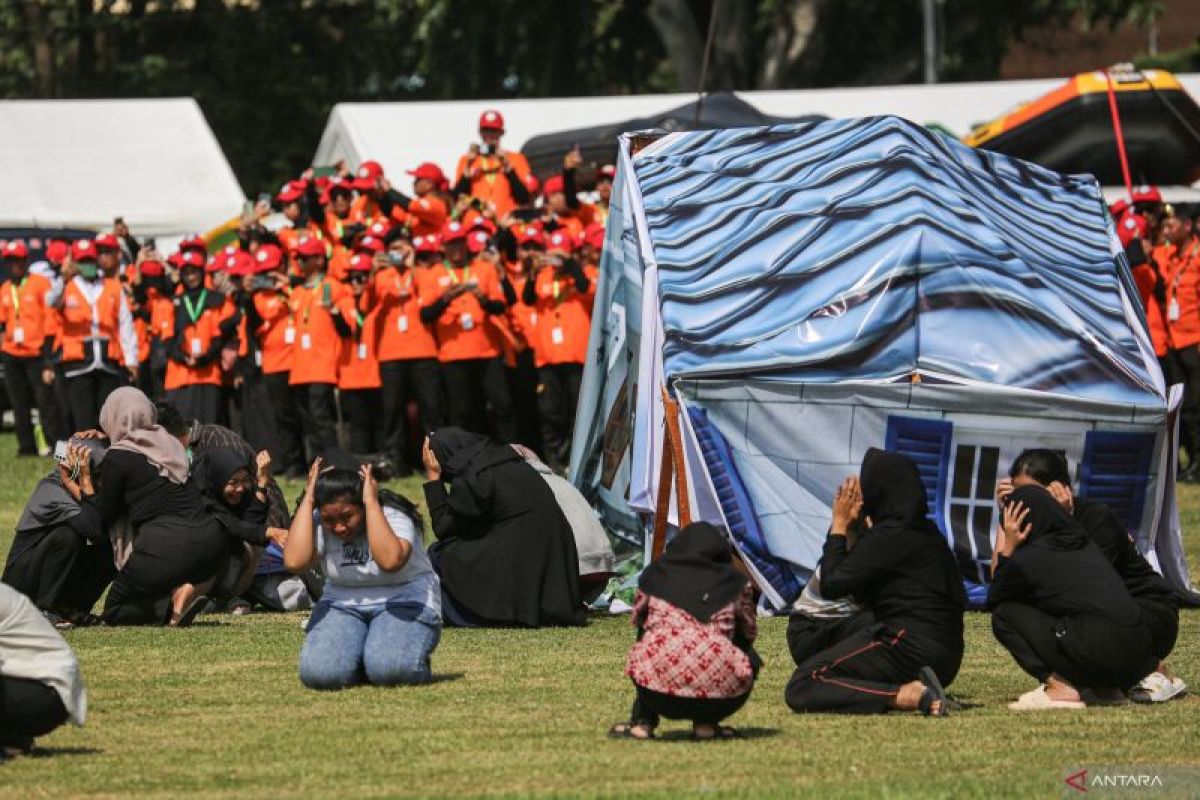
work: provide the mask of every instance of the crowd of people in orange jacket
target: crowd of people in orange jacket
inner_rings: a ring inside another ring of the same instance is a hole
[[[99,409],[112,389],[132,382],[152,397],[164,396],[188,418],[235,425],[255,449],[268,449],[280,471],[300,475],[313,457],[338,444],[338,419],[349,432],[340,444],[356,454],[385,457],[399,475],[418,465],[423,433],[446,423],[530,446],[555,468],[565,468],[585,357],[614,169],[600,166],[584,200],[575,178],[583,160],[577,149],[566,154],[561,172],[540,183],[521,154],[501,147],[504,120],[498,111],[484,111],[479,120],[479,142],[460,158],[451,182],[437,165],[423,162],[411,170],[411,194],[398,190],[377,162],[307,171],[244,213],[236,243],[214,253],[202,236],[186,237],[169,257],[133,237],[123,222],[89,240],[48,243],[44,259],[32,261],[25,241],[11,240],[0,249],[9,280],[0,287],[0,349],[21,455],[38,453],[31,413],[35,407],[49,443],[73,431],[95,428]],[[283,227],[263,225],[277,211],[287,220]]]
[[[1164,202],[1158,188],[1146,186],[1135,189],[1130,199],[1116,202],[1110,208],[1122,244],[1125,248],[1145,314],[1153,346],[1168,386],[1179,383],[1185,387],[1181,410],[1181,445],[1187,461],[1181,465],[1180,478],[1188,482],[1200,481],[1200,237],[1197,222],[1200,218],[1200,208],[1187,209]]]

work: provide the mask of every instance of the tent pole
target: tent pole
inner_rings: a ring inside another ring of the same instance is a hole
[[[710,18],[703,55],[699,83],[697,87],[698,98],[693,123],[694,127],[698,127],[701,117],[711,51],[713,43],[720,0],[712,0],[710,11]]]
[[[1117,101],[1112,77],[1108,69],[1103,70],[1107,83],[1107,92],[1114,134],[1116,140],[1120,164],[1129,200],[1132,202],[1132,184]]]

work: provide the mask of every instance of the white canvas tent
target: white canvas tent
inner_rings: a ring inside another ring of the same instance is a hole
[[[196,102],[190,98],[143,100],[3,101],[0,105],[0,228],[109,228],[115,216],[123,216],[137,236],[169,237],[207,230],[240,212],[244,197],[231,168]]]
[[[324,166],[344,158],[352,168],[368,158],[379,161],[397,186],[407,186],[403,172],[424,161],[434,161],[449,175],[469,144],[477,138],[476,128],[479,114],[487,108],[499,108],[506,120],[505,148],[518,149],[530,138],[547,133],[654,114],[695,100],[694,93],[631,96],[392,103],[344,103],[334,106],[313,162]],[[765,114],[780,116],[818,114],[839,118],[891,114],[924,124],[937,123],[962,137],[973,125],[993,119],[1021,103],[1033,100],[1062,84],[1062,78],[1037,80],[795,90],[737,92],[738,96]],[[1176,75],[1192,95],[1200,97],[1200,74]]]

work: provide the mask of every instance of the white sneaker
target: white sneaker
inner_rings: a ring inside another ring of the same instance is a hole
[[[1158,703],[1168,701],[1183,694],[1187,691],[1187,684],[1178,677],[1170,678],[1160,672],[1154,672],[1144,678],[1130,693],[1130,698],[1133,702],[1142,703]]]
[[[1049,697],[1044,685],[1040,685],[1037,689],[1024,693],[1015,701],[1007,705],[1010,710],[1042,710],[1065,709],[1086,709],[1085,703],[1081,701],[1072,701],[1056,700]]]

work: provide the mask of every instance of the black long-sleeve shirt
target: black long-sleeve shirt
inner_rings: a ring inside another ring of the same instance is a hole
[[[127,515],[135,528],[154,519],[165,517],[178,517],[195,520],[206,519],[207,515],[200,493],[189,483],[177,484],[158,474],[157,469],[143,456],[137,453],[109,448],[100,466],[99,475],[99,486],[95,494],[85,499],[84,505],[91,505],[99,514],[106,526]]]
[[[1180,597],[1170,586],[1150,565],[1131,540],[1124,526],[1111,509],[1103,503],[1076,497],[1073,510],[1073,515],[1105,558],[1117,572],[1129,593],[1134,597],[1153,601],[1174,608],[1178,607]]]

